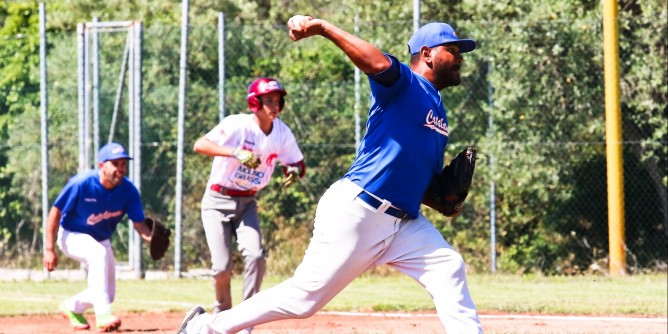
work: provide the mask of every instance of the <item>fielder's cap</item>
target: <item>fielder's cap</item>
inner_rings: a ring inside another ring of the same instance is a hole
[[[112,142],[107,144],[101,148],[98,154],[98,162],[104,162],[112,160],[121,159],[132,159],[127,153],[124,147],[118,143]]]
[[[477,45],[474,39],[460,39],[453,28],[448,23],[432,22],[420,27],[412,36],[408,41],[409,53],[412,55],[418,53],[423,45],[430,48],[441,45],[450,43],[457,44],[461,53],[473,51]]]

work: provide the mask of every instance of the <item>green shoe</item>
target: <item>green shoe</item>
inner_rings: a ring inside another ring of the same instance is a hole
[[[96,315],[96,324],[99,332],[108,332],[117,330],[121,325],[121,319],[115,316],[111,313],[107,313],[109,314]]]
[[[59,308],[61,313],[64,318],[69,320],[72,327],[76,330],[89,330],[90,326],[83,314],[75,313],[68,310],[65,306],[61,304]]]

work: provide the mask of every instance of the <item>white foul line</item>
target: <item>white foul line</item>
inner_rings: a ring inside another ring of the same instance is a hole
[[[668,323],[668,318],[648,318],[626,317],[609,317],[587,316],[566,316],[544,315],[518,315],[508,314],[506,315],[480,315],[480,319],[524,319],[547,320],[587,321],[635,322],[662,323]],[[398,317],[402,318],[423,317],[437,317],[437,314],[428,314],[396,313],[370,313],[348,312],[320,312],[318,313],[332,315],[349,316],[353,317],[357,316],[362,317]]]

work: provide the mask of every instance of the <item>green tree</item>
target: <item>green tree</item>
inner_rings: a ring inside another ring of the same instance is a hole
[[[480,48],[465,56],[462,85],[443,92],[451,129],[446,162],[466,145],[477,145],[480,153],[474,185],[462,216],[450,220],[428,209],[423,210],[450,243],[462,252],[473,270],[488,270],[490,183],[496,184],[497,242],[500,270],[514,272],[580,273],[606,260],[607,232],[601,25],[600,2],[587,0],[515,1],[452,1],[422,0],[420,22],[443,21],[451,23],[460,36],[476,38]],[[306,157],[307,175],[303,181],[285,191],[275,181],[262,191],[259,200],[271,270],[289,274],[300,259],[310,236],[316,203],[327,187],[346,172],[355,155],[355,116],[365,125],[369,90],[366,78],[361,76],[360,104],[355,105],[354,68],[341,51],[321,37],[298,43],[288,39],[284,22],[295,13],[324,18],[368,40],[407,63],[406,43],[413,30],[413,10],[411,1],[344,0],[337,2],[247,0],[191,2],[190,13],[185,142],[183,255],[185,266],[208,266],[208,257],[199,215],[199,204],[212,161],[191,151],[193,142],[219,122],[217,19],[219,11],[225,13],[225,114],[247,113],[246,87],[256,76],[276,76],[288,89],[287,106],[281,117],[292,129]],[[49,198],[53,200],[69,177],[75,173],[78,162],[76,24],[98,17],[100,21],[141,20],[143,25],[142,164],[142,194],[147,211],[171,225],[174,214],[181,20],[181,1],[53,1],[47,3],[50,176]],[[627,224],[627,244],[634,265],[643,268],[665,261],[667,157],[666,0],[620,2],[620,45],[624,123]],[[5,254],[24,254],[34,262],[39,256],[40,205],[39,196],[39,130],[37,2],[0,3],[0,139],[0,250]],[[100,34],[101,102],[101,141],[110,135],[113,106],[126,36],[118,32]],[[127,94],[123,96],[113,138],[127,144]],[[121,226],[113,241],[121,261],[125,257],[127,226]],[[160,265],[171,264],[170,254]]]
[[[1,165],[0,170],[0,235],[2,242],[0,252],[5,256],[13,257],[17,263],[24,264],[31,259],[24,254],[29,254],[39,246],[39,231],[40,221],[39,208],[33,205],[39,198],[39,172],[32,166],[39,166],[39,147],[30,143],[39,143],[39,132],[21,131],[39,124],[39,86],[38,82],[39,66],[39,49],[37,7],[35,2],[28,3],[3,3],[0,7],[0,40],[2,41],[0,49],[0,143],[0,161],[7,162]]]

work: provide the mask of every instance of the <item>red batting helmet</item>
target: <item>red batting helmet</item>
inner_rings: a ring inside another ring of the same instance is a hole
[[[256,112],[263,106],[258,96],[264,95],[276,91],[281,93],[280,109],[282,110],[284,106],[285,102],[283,97],[288,94],[283,87],[278,81],[272,78],[266,77],[256,79],[250,84],[248,88],[247,100],[249,108],[252,112]]]

